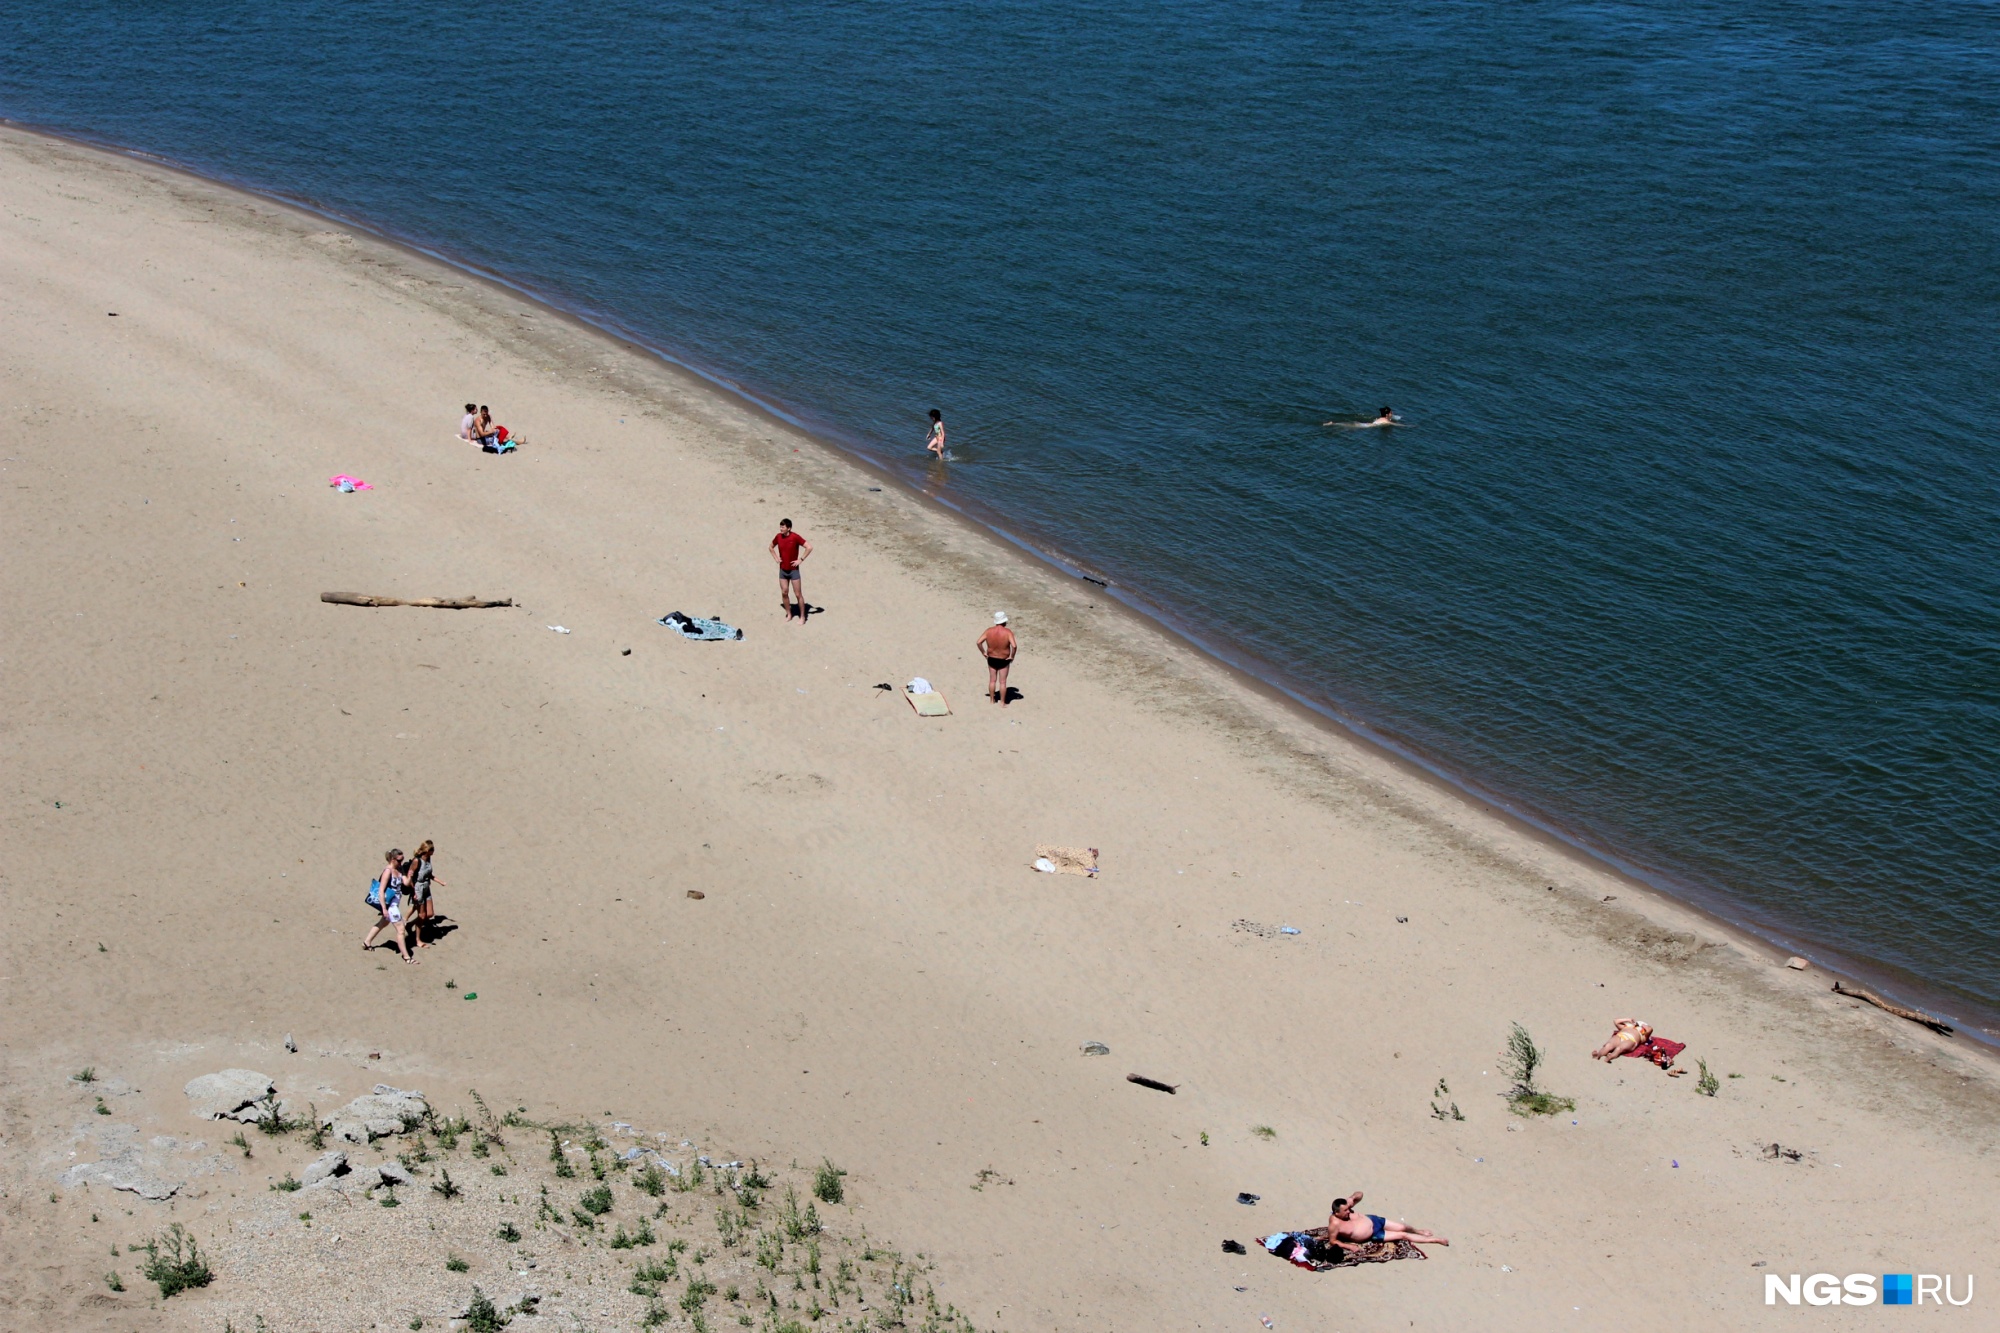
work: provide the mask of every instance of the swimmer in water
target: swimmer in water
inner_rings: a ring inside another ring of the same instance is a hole
[[[939,409],[931,409],[928,413],[931,423],[926,449],[941,460],[945,458],[946,444],[946,430]]]
[[[1384,405],[1376,419],[1366,422],[1351,422],[1327,421],[1322,424],[1327,427],[1340,426],[1355,429],[1398,426],[1404,424],[1392,411],[1390,407]]]

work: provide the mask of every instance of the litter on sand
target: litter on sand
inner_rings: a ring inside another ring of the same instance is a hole
[[[679,632],[684,638],[700,641],[725,641],[742,640],[743,630],[729,625],[717,618],[692,617],[675,610],[660,618],[656,623]]]
[[[1061,873],[1094,877],[1099,873],[1099,853],[1097,848],[1077,848],[1038,844],[1033,868],[1043,873]]]
[[[914,678],[905,686],[906,692],[913,694],[930,693],[934,692],[932,685],[926,678],[919,676]]]
[[[482,609],[511,607],[514,603],[509,599],[483,599],[474,594],[459,598],[432,598],[402,599],[380,595],[333,591],[321,593],[320,600],[324,603],[371,607],[419,607],[443,609]]]
[[[1081,1045],[1081,1053],[1086,1056],[1104,1056],[1110,1054],[1110,1048],[1105,1043],[1098,1041],[1087,1041]]]
[[[1170,1095],[1177,1095],[1177,1085],[1172,1085],[1134,1073],[1127,1075],[1127,1081],[1154,1090],[1164,1092]]]
[[[942,717],[951,715],[951,711],[943,695],[933,691],[911,691],[906,697],[917,714],[922,717]]]
[[[552,631],[561,634],[570,634],[571,632],[568,628],[558,625],[550,625],[546,627]]]
[[[328,485],[335,488],[344,493],[373,490],[372,485],[362,479],[344,474],[337,474],[329,479]]]

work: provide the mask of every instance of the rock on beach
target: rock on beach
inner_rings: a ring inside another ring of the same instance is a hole
[[[184,1090],[190,1102],[190,1111],[196,1118],[212,1120],[235,1117],[236,1113],[271,1095],[275,1090],[272,1080],[264,1074],[244,1069],[227,1069],[214,1074],[200,1076],[188,1082]]]
[[[429,1109],[420,1092],[399,1090],[384,1084],[377,1084],[374,1092],[357,1098],[323,1118],[322,1122],[336,1138],[346,1142],[365,1145],[375,1139],[403,1133],[425,1117]]]

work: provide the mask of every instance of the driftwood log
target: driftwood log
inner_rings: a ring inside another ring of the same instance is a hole
[[[430,598],[406,599],[346,592],[323,592],[320,597],[321,602],[368,607],[391,607],[400,606],[445,609],[481,609],[513,606],[511,599],[485,600],[474,595],[453,599]]]
[[[1832,988],[1834,993],[1864,1001],[1894,1015],[1919,1024],[1943,1035],[1952,1036],[1955,1030],[1952,1026],[1920,1012],[1894,1004],[1868,990],[1859,988],[1847,989],[1837,980]]]

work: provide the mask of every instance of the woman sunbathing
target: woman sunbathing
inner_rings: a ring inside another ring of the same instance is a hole
[[[1641,1020],[1631,1019],[1620,1019],[1615,1022],[1613,1035],[1608,1041],[1592,1053],[1592,1058],[1604,1060],[1608,1063],[1633,1051],[1651,1039],[1653,1030],[1650,1025]]]

